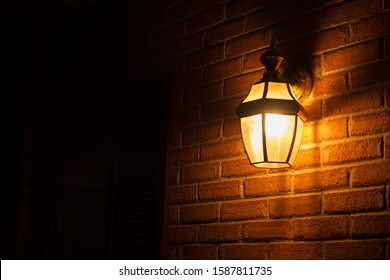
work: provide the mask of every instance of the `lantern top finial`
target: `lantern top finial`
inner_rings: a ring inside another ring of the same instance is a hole
[[[275,46],[274,39],[272,39],[270,43],[270,49],[263,54],[260,58],[259,60],[263,63],[266,68],[267,71],[264,73],[262,81],[267,81],[282,82],[282,79],[280,74],[278,71],[279,68],[284,59],[282,55],[279,51],[275,49],[274,44]]]

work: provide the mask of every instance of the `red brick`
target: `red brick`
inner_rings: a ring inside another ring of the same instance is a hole
[[[370,90],[346,95],[341,95],[330,98],[326,100],[324,108],[324,114],[326,117],[330,116],[341,115],[359,112],[363,112],[371,109],[380,107],[382,102],[381,89],[374,89]]]
[[[379,84],[387,83],[390,79],[390,61],[386,59],[386,61],[378,63],[368,65],[364,66],[351,70],[351,81],[352,89],[355,89],[374,85]]]
[[[152,46],[160,45],[160,44],[164,43],[169,42],[182,36],[185,34],[185,21],[176,24],[170,25],[162,29],[157,30],[153,32],[152,31],[151,40]]]
[[[217,203],[198,203],[200,204],[188,205],[183,205],[181,211],[181,222],[184,223],[188,223],[209,222],[214,222],[218,220],[219,218],[219,204]]]
[[[390,182],[390,161],[386,161],[388,162],[383,162],[374,164],[370,164],[353,167],[351,169],[351,181],[353,186],[364,186],[384,184]]]
[[[173,57],[193,51],[199,49],[202,45],[202,38],[201,34],[193,34],[195,35],[190,35],[183,38],[181,38],[168,44],[167,49],[167,56],[169,57]]]
[[[382,36],[383,34],[387,34],[390,26],[390,13],[384,13],[386,14],[381,14],[371,17],[364,19],[358,21],[352,25],[352,36],[351,41],[359,41],[364,40],[375,37]]]
[[[350,22],[371,15],[375,14],[382,10],[381,4],[381,0],[355,0],[353,1],[346,1],[339,4],[333,5],[326,8],[322,10],[322,26],[327,27],[340,24]]]
[[[163,1],[159,1],[153,2],[151,7],[156,11],[162,9],[163,9],[177,5],[177,4],[182,1],[178,0],[161,0]]]
[[[257,260],[266,259],[267,252],[267,248],[266,244],[249,244],[243,243],[239,244],[220,245],[220,259],[227,260]]]
[[[244,93],[246,96],[249,92],[252,85],[260,80],[261,76],[259,73],[256,72],[252,73],[246,74],[236,77],[235,77],[225,80],[224,87],[224,96],[241,95],[241,97]]]
[[[243,57],[238,57],[240,58],[237,58],[221,62],[217,64],[211,65],[209,66],[204,69],[204,81],[208,81],[206,82],[220,80],[227,78],[227,77],[237,75],[242,73],[243,69]]]
[[[294,6],[296,14],[305,13],[309,11],[316,10],[323,7],[323,6],[327,6],[331,4],[339,2],[339,0],[318,0],[314,1],[310,0],[301,0],[296,2],[295,1],[295,6]]]
[[[224,23],[213,28],[208,29],[205,31],[205,35],[204,39],[205,45],[209,45],[222,41],[229,39],[242,34],[244,32],[245,26],[245,20],[243,19],[237,19],[239,20],[235,20],[228,22]]]
[[[243,144],[241,139],[232,139],[234,140],[229,140],[221,142],[215,143],[205,144],[201,146],[201,159],[204,160],[224,158],[241,155],[244,153],[244,149]]]
[[[247,30],[252,30],[265,27],[266,26],[277,22],[287,18],[291,15],[291,11],[293,7],[290,4],[290,2],[271,2],[271,6],[265,8],[257,11],[248,15],[247,22]]]
[[[291,225],[289,220],[268,220],[266,221],[259,221],[247,223],[243,223],[243,241],[270,241],[287,239],[291,239]]]
[[[387,196],[387,210],[390,210],[390,186],[387,186],[387,192],[386,190]]]
[[[293,220],[293,236],[294,240],[317,240],[336,239],[347,238],[349,235],[349,227],[348,229],[349,222],[347,216],[332,216],[330,217],[325,217],[305,218],[297,219]]]
[[[295,48],[303,51],[303,54],[311,55],[311,54],[328,50],[331,50],[347,44],[348,42],[348,27],[349,26],[345,25],[334,28],[325,30],[314,34],[310,34],[303,37],[296,41],[296,45]]]
[[[357,241],[344,241],[324,242],[324,255],[325,259],[343,260],[347,260],[358,259],[360,260],[365,259],[385,259],[386,255],[386,242],[383,240],[361,240]]]
[[[349,162],[365,160],[371,159],[378,158],[382,156],[381,146],[382,140],[381,138],[376,138],[374,139],[368,139],[357,141],[352,142],[329,145],[322,148],[322,159],[324,164],[329,164]]]
[[[357,116],[350,119],[349,125],[350,131],[350,135],[354,136],[361,135],[367,135],[379,133],[384,133],[390,131],[390,111],[386,111],[384,112],[376,113]]]
[[[351,234],[353,238],[367,238],[384,237],[390,235],[390,214],[377,214],[373,215],[363,214],[365,215],[353,216],[351,219]]]
[[[171,83],[172,90],[182,90],[191,87],[196,86],[201,84],[202,80],[202,71],[200,70],[193,70],[193,71],[181,73],[173,77]]]
[[[171,185],[178,185],[179,183],[179,173],[180,169],[177,167],[171,167],[170,180]]]
[[[349,213],[360,212],[377,211],[381,210],[385,208],[384,194],[384,190],[381,186],[381,188],[376,188],[353,190],[345,190],[336,192],[326,193],[324,194],[323,203],[324,213]]]
[[[265,170],[256,168],[257,167],[252,166],[247,158],[243,158],[245,159],[231,160],[227,161],[223,161],[221,165],[222,167],[222,177],[231,177],[248,175],[257,174],[261,174],[266,172]]]
[[[199,200],[224,200],[231,199],[240,198],[240,190],[241,182],[237,180],[233,181],[225,181],[216,183],[212,183],[199,185],[198,189],[199,195]]]
[[[187,24],[187,28],[188,32],[193,32],[201,30],[214,25],[223,21],[224,19],[224,6],[219,6],[214,8],[206,10],[201,13],[195,15],[188,19]]]
[[[180,165],[180,164],[193,162],[199,160],[199,154],[200,150],[198,146],[194,146],[196,147],[188,147],[176,149],[175,148],[172,152],[172,163],[176,165]]]
[[[300,169],[315,166],[319,166],[320,164],[320,153],[319,148],[311,148],[313,149],[301,150],[299,151],[296,159],[293,165],[294,169]]]
[[[183,105],[182,98],[183,100],[182,94],[183,96],[182,91],[177,91],[173,93],[172,104],[173,102],[173,108],[175,108],[175,110],[181,110],[183,109]]]
[[[226,43],[226,56],[229,57],[241,55],[249,52],[263,48],[269,46],[269,36],[267,30],[261,30],[246,34],[231,40]]]
[[[217,44],[219,45],[214,45],[210,47],[204,48],[198,51],[192,53],[187,56],[187,61],[186,68],[189,69],[197,67],[204,67],[204,66],[218,61],[224,58],[224,45],[222,44]]]
[[[245,179],[244,183],[245,185],[245,196],[255,196],[270,195],[275,194],[286,193],[290,191],[291,176],[287,175],[283,175],[279,176],[265,177]]]
[[[339,168],[341,169],[336,169],[306,173],[302,174],[295,175],[294,180],[294,191],[321,190],[348,186],[348,174],[346,168]]]
[[[388,58],[390,55],[390,36],[386,36],[385,39],[385,49],[384,47],[385,58]]]
[[[197,13],[202,10],[203,3],[200,1],[192,1],[190,2],[183,2],[178,5],[175,5],[171,10],[170,8],[168,18],[169,22],[178,21],[185,18]]]
[[[266,199],[262,199],[258,200],[246,200],[230,202],[226,202],[222,203],[221,208],[221,221],[241,220],[254,219],[263,218],[267,217],[267,203]]]
[[[297,216],[313,215],[317,215],[321,213],[321,195],[300,195],[298,196],[281,197],[269,199],[269,206],[270,218],[290,217]]]
[[[357,65],[381,59],[382,53],[382,45],[380,40],[374,40],[370,41],[348,47],[324,54],[324,68],[325,72],[328,71],[338,70],[351,67]]]
[[[214,120],[236,116],[235,112],[237,107],[239,106],[242,101],[242,97],[235,97],[231,98],[217,101],[203,106],[202,109],[202,115],[201,117],[202,121],[207,121]]]
[[[311,33],[315,31],[320,30],[321,23],[321,17],[320,12],[314,12],[305,15],[301,15],[280,23],[271,26],[272,36],[276,42],[287,40],[291,39],[295,37],[300,36],[305,33]]]
[[[323,62],[322,55],[311,55],[307,60],[307,67],[312,70],[312,72],[315,82],[317,79],[317,78],[322,76],[322,66]],[[314,90],[313,90],[311,94],[316,94]],[[314,87],[315,85],[316,81],[315,83],[314,81]],[[337,87],[337,82],[336,85]]]
[[[168,229],[168,242],[171,243],[191,243],[196,242],[196,226],[170,226]]]
[[[160,72],[165,73],[171,75],[176,75],[183,72],[184,70],[184,58],[182,57],[178,57],[176,58],[170,59],[162,62],[156,66],[157,71],[162,71]]]
[[[250,12],[258,9],[263,7],[268,4],[268,1],[264,0],[247,0],[245,1],[233,1],[226,6],[226,17],[229,18],[233,18],[246,15]]]
[[[321,242],[281,242],[279,243],[269,243],[269,249],[268,258],[278,260],[303,260],[322,259],[322,246]]]
[[[322,101],[318,101],[308,104],[304,104],[304,107],[308,114],[308,118],[307,121],[311,121],[321,119],[322,115]]]
[[[180,252],[179,250],[180,259],[187,260],[217,260],[218,258],[218,245],[217,245],[195,244],[197,245],[190,245],[180,246]]]
[[[194,127],[183,129],[182,136],[183,145],[192,144],[218,139],[220,137],[221,123],[222,122],[213,122],[215,123],[211,123]]]
[[[331,95],[339,93],[344,93],[348,91],[347,76],[347,72],[340,72],[342,73],[338,73],[325,76],[320,79],[316,79],[314,83],[313,91],[313,95],[315,96],[326,95]]]
[[[306,125],[304,127],[303,137],[302,140],[302,144],[313,143],[330,140],[340,139],[348,137],[347,130],[347,119],[345,118],[338,119],[329,121],[325,121],[321,123],[317,123]]]
[[[172,147],[175,148],[177,148],[181,146],[181,130],[179,129],[175,129],[172,133],[171,139],[172,143]]]
[[[182,169],[181,180],[182,178],[182,183],[186,183],[193,182],[210,180],[219,178],[219,163],[207,163],[205,164],[195,165],[183,167]]]
[[[390,135],[389,135],[385,137],[385,156],[386,158],[390,158]]]
[[[264,53],[269,49],[264,49],[253,53],[246,54],[245,57],[245,63],[244,67],[246,71],[251,70],[263,70],[262,72],[258,72],[257,76],[257,80],[255,80],[255,82],[259,81],[262,76],[263,71],[264,73],[265,67],[259,60],[259,59],[263,53]]]
[[[170,206],[168,212],[168,222],[170,225],[173,224],[178,224],[179,222],[179,215],[180,207],[178,206]]]
[[[193,124],[196,124],[200,122],[199,117],[199,107],[191,107],[193,108],[188,108],[178,111],[177,110],[174,114],[175,126],[177,127],[181,127]]]
[[[236,242],[241,240],[241,224],[237,223],[219,223],[215,224],[199,225],[199,242]]]
[[[390,107],[390,87],[387,87],[385,91],[385,103],[386,107]]]
[[[234,119],[224,121],[223,134],[225,137],[236,136],[241,135],[240,123],[238,118],[234,118]]]
[[[222,96],[222,82],[217,82],[215,83],[209,84],[188,90],[184,92],[183,97],[183,102],[184,106],[190,106],[200,104],[209,101],[217,99]]]
[[[174,205],[177,204],[182,204],[194,202],[196,201],[196,194],[197,190],[195,185],[190,185],[192,186],[188,186],[172,187],[170,189],[170,204]]]
[[[217,6],[225,3],[230,2],[230,0],[213,0],[209,1],[205,1],[204,4],[204,5],[206,8],[211,7]]]

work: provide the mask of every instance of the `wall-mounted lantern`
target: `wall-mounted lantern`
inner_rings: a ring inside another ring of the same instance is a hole
[[[313,84],[312,75],[304,68],[291,68],[286,70],[282,76],[278,71],[283,59],[281,53],[275,49],[272,40],[270,49],[261,56],[260,61],[266,66],[266,71],[259,82],[252,85],[249,93],[237,109],[236,112],[240,119],[242,137],[246,152],[252,165],[263,168],[280,168],[292,166],[299,150],[303,132],[304,122],[307,118],[307,113],[299,102],[310,94]]]

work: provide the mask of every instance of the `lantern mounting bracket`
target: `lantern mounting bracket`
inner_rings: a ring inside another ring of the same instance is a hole
[[[262,81],[286,82],[289,83],[295,96],[297,100],[301,102],[309,96],[313,87],[313,76],[311,72],[306,68],[299,65],[292,65],[287,68],[281,76],[278,70],[284,60],[283,56],[274,46],[275,44],[273,38],[270,43],[270,49],[261,56],[259,60],[265,65],[266,71],[263,75]]]
[[[313,86],[313,77],[311,72],[305,68],[300,66],[291,66],[285,70],[282,76],[283,80],[289,83],[297,99],[301,102],[307,98],[310,94],[312,90]]]

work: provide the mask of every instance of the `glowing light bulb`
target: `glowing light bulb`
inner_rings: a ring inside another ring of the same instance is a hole
[[[267,141],[268,159],[271,161],[280,161],[280,158],[287,158],[290,148],[294,130],[294,117],[286,115],[272,114],[266,114],[265,119],[265,129]]]
[[[288,122],[288,116],[281,115],[277,114],[266,114],[266,132],[268,136],[272,137],[276,137],[280,138],[283,135],[287,128],[289,123]]]

